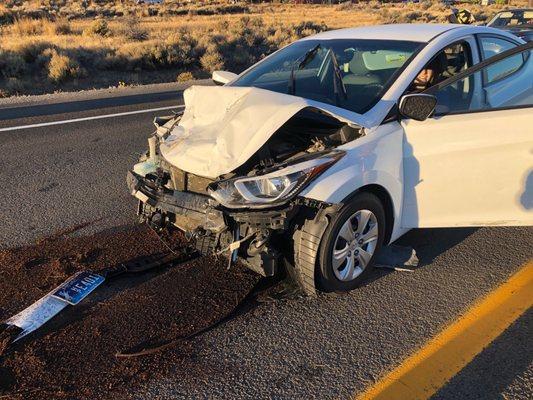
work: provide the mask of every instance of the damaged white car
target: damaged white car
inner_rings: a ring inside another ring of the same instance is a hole
[[[533,225],[533,68],[532,47],[509,33],[485,27],[434,24],[430,25],[386,25],[326,32],[298,41],[278,51],[237,76],[228,72],[214,72],[213,79],[224,86],[207,87],[193,86],[184,92],[185,111],[172,117],[155,119],[157,130],[149,139],[149,150],[128,174],[128,188],[139,201],[138,214],[154,227],[176,227],[188,233],[202,253],[226,254],[230,264],[240,258],[248,267],[268,277],[286,268],[306,292],[351,290],[366,276],[380,248],[413,228],[437,226]]]

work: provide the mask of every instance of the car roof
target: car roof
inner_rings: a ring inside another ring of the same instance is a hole
[[[305,39],[321,39],[325,40],[332,39],[371,39],[394,40],[401,40],[423,42],[427,42],[439,35],[447,31],[461,27],[465,27],[465,25],[447,24],[389,24],[385,25],[376,25],[353,28],[348,28],[322,32]]]
[[[363,39],[386,40],[400,40],[418,42],[428,42],[442,34],[453,31],[456,33],[464,35],[485,33],[502,35],[503,31],[495,28],[484,26],[460,24],[440,24],[423,23],[419,24],[398,24],[376,25],[353,28],[349,28],[326,31],[299,40],[312,40],[317,39],[321,40],[344,39]]]

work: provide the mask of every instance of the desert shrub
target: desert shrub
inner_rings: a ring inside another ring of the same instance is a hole
[[[128,26],[128,28],[124,33],[124,35],[127,39],[135,41],[142,41],[147,40],[149,35],[147,30],[144,29],[137,25],[132,25],[134,26]]]
[[[287,45],[298,39],[298,37],[295,32],[287,28],[279,27],[274,32],[269,35],[268,39],[271,44],[273,48],[278,47],[282,47]]]
[[[244,13],[249,11],[248,7],[243,5],[235,4],[229,4],[227,5],[223,5],[207,6],[190,9],[192,11],[197,15],[218,15],[225,14]]]
[[[74,60],[63,54],[59,54],[56,50],[52,50],[51,57],[48,66],[48,76],[51,81],[55,83],[58,83],[70,78],[80,77],[82,75],[82,71],[78,63]]]
[[[115,68],[118,64],[129,70],[140,69],[150,69],[174,67],[185,69],[198,64],[199,58],[202,53],[202,49],[198,48],[196,39],[190,35],[178,32],[172,35],[163,42],[153,41],[127,43],[117,49],[116,53],[107,63],[107,68]]]
[[[51,43],[45,41],[35,40],[30,41],[18,43],[17,45],[12,47],[12,51],[17,53],[21,55],[26,63],[35,63],[41,56],[44,50],[48,48],[52,47]]]
[[[424,0],[419,3],[419,7],[423,10],[428,10],[432,5],[432,1],[428,0]]]
[[[351,1],[343,1],[345,2],[341,2],[334,8],[339,11],[345,11],[352,10],[354,7],[354,3]]]
[[[67,20],[60,20],[55,22],[47,21],[43,24],[44,26],[44,30],[47,34],[52,35],[67,35],[72,33],[72,30],[70,24]]]
[[[367,3],[367,7],[370,9],[378,9],[382,8],[382,5],[380,1],[374,0],[372,0]]]
[[[310,21],[303,21],[298,24],[292,26],[291,28],[295,33],[299,37],[303,37],[308,36],[324,31],[328,29],[327,25],[323,23],[318,24],[314,22]]]
[[[448,14],[450,13],[450,8],[441,2],[434,2],[427,10],[435,14],[445,13]]]
[[[399,23],[401,16],[401,14],[399,10],[395,10],[383,9],[378,12],[382,19],[382,22],[386,24]]]
[[[211,46],[213,47],[208,47],[204,54],[200,59],[200,63],[203,69],[208,72],[212,72],[216,70],[220,70],[224,69],[224,59],[215,46]]]
[[[190,72],[182,72],[178,74],[176,79],[178,83],[179,82],[186,82],[194,79],[194,75]]]
[[[18,78],[13,77],[7,78],[4,86],[6,91],[7,92],[11,95],[16,95],[24,93],[25,89],[25,86],[22,80]]]
[[[272,44],[268,39],[270,31],[265,27],[261,18],[255,18],[243,17],[234,24],[229,24],[226,30],[220,30],[228,33],[224,34],[213,36],[212,41],[223,60],[225,67],[233,71],[241,71],[260,59],[271,50]],[[215,61],[214,55],[214,51],[211,47],[210,51],[211,57],[210,61]]]
[[[181,7],[173,7],[169,5],[160,9],[157,15],[161,16],[182,15],[187,15],[191,16],[200,15],[204,16],[215,15],[234,14],[249,13],[249,7],[244,4],[215,4],[213,5],[189,5]]]
[[[18,53],[10,51],[4,51],[0,50],[0,77],[7,78],[18,78],[23,76],[26,70],[27,65],[23,57]]]
[[[411,11],[401,15],[398,22],[407,23],[411,23],[420,20],[422,17],[422,13],[418,11]]]
[[[44,7],[40,4],[31,4],[21,8],[23,9],[19,8],[15,11],[18,16],[29,19],[34,20],[39,20],[46,19],[50,18],[50,7]],[[41,1],[37,2],[41,4]]]
[[[246,13],[250,12],[250,10],[248,6],[244,4],[233,4],[229,5],[226,5],[218,8],[218,14],[231,14]]]
[[[32,36],[39,35],[43,33],[43,24],[42,20],[36,20],[28,18],[23,18],[19,19],[16,19],[10,29],[12,33],[18,36]]]
[[[187,67],[192,65],[197,62],[200,54],[200,49],[197,48],[198,42],[196,38],[187,31],[183,29],[168,37],[163,46],[162,53],[163,59],[163,63],[169,66]]]
[[[106,21],[103,19],[98,19],[94,21],[93,22],[93,23],[83,31],[83,34],[87,36],[100,36],[104,37],[108,36],[112,33],[111,32]]]
[[[143,7],[139,12],[140,16],[145,17],[157,16],[159,11],[156,7]]]
[[[151,42],[137,42],[127,43],[122,46],[113,53],[109,54],[99,63],[98,67],[101,69],[118,69],[133,70],[136,68],[147,70],[155,69],[163,57],[160,46],[150,41]]]
[[[426,16],[428,21],[431,21],[439,23],[448,23],[451,13],[450,9],[449,11],[448,9],[446,13],[425,13]]]
[[[327,29],[327,25],[306,21],[288,26],[274,25],[265,25],[261,18],[242,17],[234,23],[221,22],[214,31],[222,33],[211,35],[205,46],[205,53],[200,59],[200,65],[206,70],[210,72],[222,66],[236,72],[240,72],[261,59],[266,55],[291,42],[301,37],[311,35]]]
[[[9,9],[4,5],[0,5],[0,26],[13,23],[15,19],[15,15],[13,11]]]
[[[120,26],[118,33],[125,37],[129,40],[134,41],[143,41],[148,39],[149,35],[148,31],[140,27],[138,19],[133,17],[129,17]]]

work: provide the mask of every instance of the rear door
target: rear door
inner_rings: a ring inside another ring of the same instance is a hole
[[[437,97],[436,115],[422,122],[406,119],[401,122],[405,132],[404,141],[404,198],[402,226],[406,228],[427,227],[508,225],[533,225],[533,60],[530,44],[501,53],[431,88],[427,92]],[[486,43],[486,47],[494,48],[495,43]],[[483,52],[483,41],[479,49]]]

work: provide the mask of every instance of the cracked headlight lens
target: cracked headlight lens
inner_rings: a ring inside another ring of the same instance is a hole
[[[209,194],[224,206],[228,208],[242,208],[249,207],[253,208],[270,207],[283,203],[292,198],[308,184],[311,180],[315,178],[341,158],[345,153],[341,151],[335,151],[325,155],[280,169],[274,172],[254,177],[241,177],[219,182],[209,189]]]

